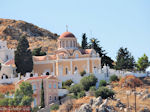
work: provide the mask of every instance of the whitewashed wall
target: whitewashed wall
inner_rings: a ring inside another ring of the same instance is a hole
[[[63,96],[69,93],[70,92],[66,89],[58,89],[58,96]]]

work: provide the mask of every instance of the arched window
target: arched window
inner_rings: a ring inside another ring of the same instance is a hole
[[[75,48],[75,41],[73,41],[74,45],[73,45]]]
[[[76,66],[75,69],[76,72],[78,70]]]
[[[31,72],[30,77],[33,77],[33,74]]]
[[[72,41],[70,41],[70,47],[72,47]]]
[[[68,68],[66,68],[66,76],[68,73]]]
[[[46,72],[46,75],[50,75],[49,72]]]

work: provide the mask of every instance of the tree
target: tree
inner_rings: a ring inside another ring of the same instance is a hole
[[[87,73],[86,72],[84,69],[81,73],[80,71],[80,75],[83,76]]]
[[[117,59],[115,68],[118,70],[126,69],[130,69],[130,70],[134,68],[135,64],[135,62],[134,58],[128,50],[129,49],[121,47],[118,51],[117,55]]]
[[[90,42],[89,47],[93,49],[98,53],[99,53],[100,57],[101,57],[105,54],[104,51],[106,51],[101,49],[103,48],[99,45],[100,41],[99,42],[96,38],[92,38],[91,40],[90,38]]]
[[[82,49],[87,49],[88,47],[87,39],[86,34],[85,32],[82,36],[82,44],[81,45]]]
[[[83,87],[84,90],[88,91],[91,86],[95,86],[97,82],[97,78],[93,75],[91,75],[83,77],[80,81],[80,83]]]
[[[103,49],[100,45],[99,43],[101,42],[99,41],[95,38],[91,38],[93,39],[90,39],[89,48],[91,48],[95,50],[99,55],[102,59],[102,66],[104,66],[104,64],[109,65],[111,69],[112,67],[113,69],[113,64],[112,63],[114,62],[110,57],[106,55],[105,50],[103,50]]]
[[[19,89],[16,90],[14,96],[13,100],[9,102],[12,103],[9,105],[12,105],[15,106],[13,105],[18,106],[30,106],[32,101],[33,101],[33,96],[32,98],[33,93],[32,86],[30,83],[26,82],[22,82],[20,86],[19,85]]]
[[[44,89],[43,85],[43,81],[42,79],[41,88],[41,108],[44,108],[45,107],[44,96]]]
[[[138,70],[141,71],[145,71],[145,69],[149,66],[149,62],[148,57],[145,53],[142,57],[138,58],[137,65],[136,65]]]
[[[46,55],[46,52],[43,52],[41,49],[41,47],[37,48],[36,48],[32,51],[32,55],[35,56],[42,56]]]
[[[17,68],[17,73],[21,73],[23,75],[28,72],[31,72],[33,68],[33,65],[32,54],[30,50],[31,49],[27,49],[29,48],[29,44],[28,41],[25,36],[22,36],[19,40],[18,44],[17,49],[15,52],[15,64]]]
[[[107,65],[111,68],[114,68],[113,62],[114,62],[110,57],[104,54],[102,57],[102,65],[103,67],[105,63]]]

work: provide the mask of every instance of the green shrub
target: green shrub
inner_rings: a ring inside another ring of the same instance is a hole
[[[115,81],[119,81],[119,80],[118,76],[114,75],[110,76],[109,82],[110,81],[111,82]]]
[[[89,90],[90,91],[96,91],[96,87],[95,86],[91,86]]]
[[[0,102],[0,106],[8,106],[9,104],[9,98],[3,98],[5,99],[1,99]]]
[[[95,96],[95,97],[99,97],[100,96],[104,99],[108,98],[108,97],[112,98],[115,93],[114,92],[114,91],[105,87],[100,87],[97,91],[96,89]]]
[[[59,109],[59,105],[57,104],[55,104],[51,106],[50,109],[51,110],[58,110]]]
[[[79,75],[83,76],[87,73],[86,72],[85,70],[79,73],[81,74]]]
[[[99,87],[106,86],[107,84],[108,83],[104,80],[100,80],[99,85]]]
[[[78,93],[78,98],[82,98],[82,97],[86,96],[85,91],[82,91]]]
[[[64,82],[65,87],[66,86],[70,86],[73,82],[71,79]]]
[[[80,84],[76,84],[74,85],[69,88],[69,92],[71,93],[75,93],[73,94],[77,96],[77,93],[81,92],[83,89],[81,85]]]
[[[62,82],[62,88],[64,89],[68,89],[71,85],[73,82],[71,79],[69,80],[68,80],[64,82]]]
[[[91,75],[83,77],[80,81],[80,84],[84,87],[82,88],[86,91],[88,91],[91,86],[95,86],[97,82],[97,78],[93,75],[91,73]]]

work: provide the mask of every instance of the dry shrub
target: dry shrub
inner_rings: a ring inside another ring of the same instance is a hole
[[[74,100],[70,99],[68,100],[60,107],[59,112],[71,112],[71,111],[73,107],[73,101]]]
[[[143,82],[138,78],[132,75],[129,75],[124,77],[120,80],[119,85],[120,83],[121,87],[132,87],[130,88],[138,87],[143,85]]]
[[[15,90],[15,85],[13,84],[9,84],[11,85],[0,85],[0,93],[4,93],[4,94],[8,92],[10,93]]]

